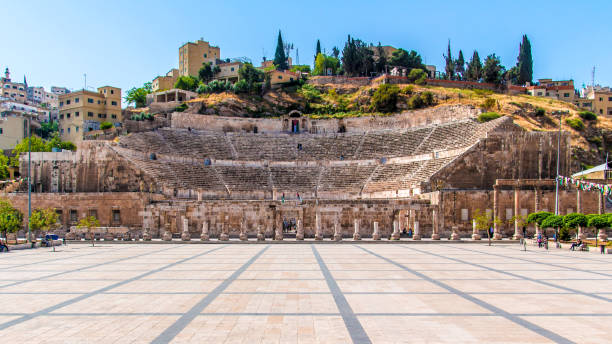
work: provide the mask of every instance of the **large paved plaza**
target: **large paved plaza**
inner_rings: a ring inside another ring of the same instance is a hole
[[[550,343],[610,343],[612,339],[612,256],[601,256],[591,253],[560,251],[519,251],[518,245],[432,244],[345,244],[339,245],[293,244],[229,245],[100,245],[93,248],[83,244],[61,247],[54,253],[47,249],[17,251],[0,255],[0,342],[5,343],[323,343]]]

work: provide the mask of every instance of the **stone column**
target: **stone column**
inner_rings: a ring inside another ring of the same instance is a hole
[[[458,229],[458,227],[456,226],[452,226],[452,229],[451,240],[460,240],[460,237],[457,231]]]
[[[378,228],[378,222],[373,222],[373,230],[372,239],[375,240],[380,240],[380,236]]]
[[[265,231],[263,226],[260,225],[258,226],[257,241],[265,241]]]
[[[220,233],[219,240],[222,241],[228,241],[229,239],[229,235],[226,231],[226,228],[225,223],[218,224],[220,227]]]
[[[498,221],[496,221],[499,217],[498,211],[499,203],[498,205],[499,193],[499,187],[496,185],[493,186],[494,190],[493,211],[494,232],[492,240],[500,240],[502,239],[502,235],[501,235],[499,226]]]
[[[191,239],[189,231],[188,222],[188,220],[184,215],[182,219],[183,225],[183,230],[181,236],[181,240],[184,241],[190,241]]]
[[[162,238],[165,241],[171,241],[172,239],[172,234],[170,230],[170,224],[166,222],[164,225],[164,232]]]
[[[200,237],[201,241],[208,241],[209,239],[209,225],[207,221],[203,221],[202,226],[201,236]]]
[[[419,221],[415,218],[413,222],[413,240],[421,240],[420,227]]]
[[[598,214],[603,214],[605,213],[604,209],[605,201],[602,194],[599,192],[597,192],[598,196]]]
[[[579,188],[577,188],[577,197],[576,212],[578,213],[582,213],[582,190]],[[585,234],[583,232],[582,226],[578,226],[578,230],[577,228],[578,234],[578,238],[584,240],[587,238]]]
[[[472,222],[473,227],[473,231],[472,238],[474,240],[481,240],[481,236],[478,231],[475,218]]]
[[[393,232],[391,238],[393,240],[400,240],[399,222],[400,221],[394,220],[393,223]]]
[[[541,195],[540,190],[537,186],[534,190],[535,194],[534,195],[535,204],[534,205],[534,212],[538,212],[540,210],[541,202]],[[534,239],[538,239],[537,238],[541,233],[541,229],[537,223],[535,225],[535,230]]]
[[[323,240],[323,235],[321,231],[321,217],[319,212],[316,212],[315,217],[315,240],[319,241],[322,240]]]
[[[297,221],[297,229],[296,240],[304,240],[304,230],[303,226],[302,221],[303,220],[299,219]]]
[[[432,240],[440,240],[439,230],[438,221],[438,213],[436,209],[432,209],[432,237],[431,235]]]
[[[334,233],[333,240],[337,241],[341,241],[342,239],[341,227],[340,227],[338,219],[336,218],[334,222]]]
[[[248,239],[248,237],[246,231],[246,220],[244,217],[243,220],[242,219],[241,224],[239,238],[242,241],[247,241]]]
[[[514,215],[515,219],[514,224],[514,233],[513,238],[514,240],[518,240],[522,238],[523,236],[521,231],[519,228],[519,223],[518,218],[520,211],[519,204],[520,190],[517,186],[514,189]]]
[[[359,221],[358,219],[354,219],[354,231],[353,240],[361,240],[361,238],[359,230]]]

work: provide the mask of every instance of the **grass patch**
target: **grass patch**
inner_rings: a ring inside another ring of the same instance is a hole
[[[494,112],[487,112],[483,113],[478,116],[478,120],[480,123],[484,123],[501,117],[503,116],[498,113]]]

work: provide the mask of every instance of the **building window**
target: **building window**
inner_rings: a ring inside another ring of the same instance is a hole
[[[79,98],[75,98],[75,103],[79,103]]]
[[[3,128],[0,128],[0,135],[3,134]]]
[[[112,114],[111,116],[114,120],[115,118],[116,120],[117,116],[116,114]]]
[[[76,126],[75,131],[78,132],[79,132],[79,126]]]
[[[78,213],[76,209],[71,209],[69,213],[69,215],[70,223],[73,224],[78,222]]]
[[[92,103],[93,105],[94,101],[92,98],[91,98],[88,98],[88,103]]]
[[[57,222],[55,223],[62,223],[63,219],[63,210],[59,209],[56,209],[55,211],[57,215]]]
[[[599,111],[600,114],[603,114],[603,110],[601,108]]]
[[[96,217],[94,218],[98,219],[97,213],[97,209],[89,209],[88,212],[88,216],[91,217]]]
[[[468,214],[468,209],[463,208],[462,210],[461,208],[461,220],[464,221],[468,221],[469,213]]]
[[[110,92],[110,94],[114,94],[114,90],[111,89]]]
[[[71,132],[71,128],[69,128],[71,127],[67,128],[67,133],[70,133]]]
[[[564,97],[570,97],[570,93],[564,93]]]
[[[64,104],[64,102],[60,102],[59,105],[61,108]],[[5,94],[6,94],[6,93],[5,92]]]
[[[75,112],[75,117],[79,117],[79,112]]]
[[[600,96],[599,101],[602,102],[603,100],[602,96],[601,98]]]
[[[93,112],[88,112],[88,117],[93,117]]]
[[[66,105],[69,105],[70,104],[70,100],[66,100]]]
[[[100,105],[101,103],[100,99],[99,101],[98,99],[97,104]]]
[[[99,113],[98,116],[98,118],[102,118],[102,114]]]
[[[609,96],[608,101],[612,101],[612,97],[610,97]]]
[[[235,70],[234,67],[231,67],[231,71],[233,72]]]
[[[111,105],[114,106],[118,105],[117,104],[117,102],[115,101],[111,101]]]
[[[207,58],[207,54],[205,52],[203,56],[205,58]]]
[[[60,119],[64,119],[64,114],[60,114],[59,117]]]
[[[113,209],[112,212],[112,221],[115,223],[120,223],[121,221],[121,217],[120,210],[118,209]]]
[[[60,131],[62,135],[64,133],[64,129],[62,129]]]
[[[537,92],[537,96],[542,96],[542,92]]]
[[[67,113],[66,116],[67,119],[70,118],[70,113]]]

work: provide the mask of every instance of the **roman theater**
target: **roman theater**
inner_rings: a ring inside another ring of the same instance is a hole
[[[80,143],[77,152],[32,153],[32,202],[38,207],[53,207],[58,211],[67,238],[79,238],[75,227],[80,218],[95,215],[105,229],[98,234],[108,239],[219,240],[310,240],[397,239],[403,229],[413,229],[415,239],[479,239],[484,235],[473,228],[472,217],[477,211],[494,215],[503,221],[495,224],[493,239],[522,237],[522,230],[510,220],[516,214],[524,215],[539,210],[553,210],[558,143],[560,175],[568,175],[573,165],[567,133],[524,131],[507,116],[480,124],[476,119],[481,110],[468,106],[446,105],[422,110],[408,111],[392,116],[369,116],[338,119],[314,119],[293,111],[276,118],[253,118],[210,116],[176,112],[169,114],[165,125],[122,136],[114,140],[87,140]],[[600,194],[563,187],[560,191],[560,212],[596,213],[605,205]],[[27,193],[13,193],[8,196],[18,208],[27,211]],[[22,170],[26,170],[27,156],[22,156]],[[526,228],[532,236],[535,228]]]

